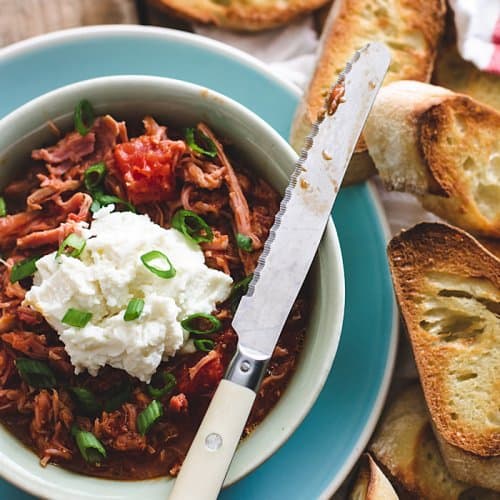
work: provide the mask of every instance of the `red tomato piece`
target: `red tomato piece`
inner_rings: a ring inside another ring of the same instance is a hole
[[[125,184],[129,200],[135,204],[172,199],[176,192],[175,177],[175,168],[186,149],[184,141],[159,140],[151,136],[144,135],[127,142],[115,146],[114,155],[117,168],[122,177]]]

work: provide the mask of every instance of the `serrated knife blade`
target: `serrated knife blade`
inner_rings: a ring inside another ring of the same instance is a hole
[[[372,42],[356,53],[330,92],[325,107],[336,105],[334,114],[327,109],[318,119],[305,143],[304,149],[297,163],[269,237],[266,243],[247,294],[242,299],[232,323],[238,335],[240,349],[260,360],[270,356],[315,255],[344,175],[365,122],[388,67],[390,56],[384,45]]]
[[[183,464],[170,495],[170,500],[212,500],[217,498],[254,401],[261,381],[282,329],[307,274],[319,245],[344,175],[365,122],[389,66],[390,58],[388,49],[381,43],[370,43],[356,53],[326,97],[325,107],[305,142],[305,147],[297,163],[269,236],[264,247],[247,294],[242,298],[232,323],[238,335],[238,348],[225,376],[218,387]]]

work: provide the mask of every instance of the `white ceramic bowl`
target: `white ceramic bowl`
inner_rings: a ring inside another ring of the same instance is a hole
[[[131,117],[141,118],[150,113],[164,123],[185,126],[203,121],[213,128],[218,136],[230,139],[245,159],[245,163],[283,193],[296,160],[296,154],[283,138],[261,119],[240,104],[216,92],[182,81],[156,77],[132,76],[117,76],[93,79],[61,88],[37,98],[0,120],[0,189],[23,168],[31,150],[53,140],[46,121],[51,120],[64,130],[71,128],[74,105],[84,97],[91,101],[97,114],[109,113],[118,118]],[[231,484],[250,472],[279,448],[294,431],[309,411],[318,396],[330,370],[339,343],[344,309],[344,279],[341,253],[335,229],[330,220],[313,266],[311,280],[312,309],[306,339],[297,369],[287,389],[276,406],[254,432],[239,445],[225,483]],[[166,498],[173,482],[166,478],[132,482],[99,479],[75,474],[56,466],[41,467],[36,456],[0,425],[0,474],[6,479],[35,495],[57,499],[105,499]]]

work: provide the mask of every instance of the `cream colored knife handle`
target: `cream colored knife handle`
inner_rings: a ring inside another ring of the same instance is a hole
[[[169,500],[215,500],[221,488],[255,399],[256,393],[252,390],[223,378],[217,389],[174,484]]]

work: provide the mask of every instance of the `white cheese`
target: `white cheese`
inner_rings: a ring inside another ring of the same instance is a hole
[[[147,383],[162,360],[172,356],[185,344],[189,348],[187,336],[180,324],[181,320],[193,313],[212,313],[216,303],[225,300],[230,293],[232,278],[223,273],[206,267],[201,249],[175,229],[167,230],[153,223],[148,216],[124,212],[112,212],[109,206],[96,214],[90,229],[82,229],[88,244],[78,259],[63,255],[56,261],[54,252],[38,260],[34,283],[24,302],[40,312],[60,336],[77,374],[85,370],[96,376],[100,367],[107,364],[123,370]],[[156,249],[167,255],[176,270],[176,276],[167,280],[158,277],[143,265],[140,256]],[[69,308],[91,312],[93,317],[84,328],[71,327],[60,322]],[[142,298],[145,304],[139,319],[125,322],[123,316],[131,298]]]

